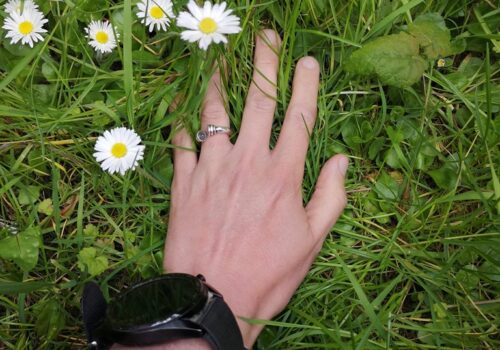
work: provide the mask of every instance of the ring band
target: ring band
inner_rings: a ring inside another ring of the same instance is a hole
[[[225,134],[230,135],[232,130],[228,127],[218,126],[211,124],[209,124],[206,130],[199,130],[196,134],[196,140],[201,143],[206,141],[209,137],[218,134]]]

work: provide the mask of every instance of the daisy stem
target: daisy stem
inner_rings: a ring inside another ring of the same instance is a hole
[[[134,82],[133,72],[132,55],[132,7],[131,0],[124,0],[124,12],[123,35],[123,49],[124,85],[125,95],[127,98],[127,108],[128,124],[134,129],[134,94],[133,90]]]

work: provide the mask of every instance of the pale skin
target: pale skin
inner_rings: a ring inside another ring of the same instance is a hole
[[[318,253],[326,236],[346,205],[344,179],[349,160],[343,155],[335,156],[326,162],[322,169],[312,198],[304,208],[301,188],[309,136],[316,120],[320,70],[318,62],[310,56],[299,60],[296,66],[291,99],[277,145],[270,151],[269,142],[276,103],[276,85],[279,63],[280,38],[273,30],[265,30],[258,35],[255,52],[255,70],[247,98],[241,126],[236,142],[232,144],[227,135],[214,135],[203,144],[199,156],[193,151],[193,140],[184,129],[175,135],[174,174],[169,225],[165,248],[164,268],[166,272],[179,272],[204,275],[208,283],[218,290],[237,317],[268,320],[283,310],[305,276]],[[218,71],[212,77],[202,109],[201,120],[204,129],[209,124],[230,126]],[[155,346],[147,349],[211,349],[204,340],[183,340],[173,343]],[[261,325],[254,325],[238,319],[246,348],[251,348],[262,329]]]

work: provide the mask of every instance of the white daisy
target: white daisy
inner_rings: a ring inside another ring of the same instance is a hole
[[[107,21],[92,21],[87,28],[84,29],[87,34],[87,38],[90,38],[89,44],[97,51],[101,53],[111,53],[113,49],[117,47],[117,40],[115,36],[116,29],[114,32],[112,25]],[[118,36],[118,32],[116,35]]]
[[[98,163],[102,161],[101,168],[111,174],[118,172],[123,176],[128,169],[134,170],[138,163],[138,161],[143,159],[143,157],[145,146],[141,145],[141,138],[133,130],[123,127],[119,127],[104,132],[104,135],[98,137],[94,148],[96,152],[93,155]]]
[[[149,26],[149,31],[152,32],[157,26],[157,30],[163,29],[162,30],[166,31],[171,19],[175,17],[172,9],[173,5],[171,0],[142,0],[136,5],[139,11],[137,15],[146,26]]]
[[[194,0],[190,0],[187,6],[190,12],[181,12],[177,19],[178,26],[189,29],[181,32],[181,38],[190,42],[194,42],[198,41],[200,48],[206,50],[212,42],[218,43],[222,42],[227,43],[227,39],[223,34],[233,34],[241,32],[240,24],[240,20],[237,16],[231,15],[232,10],[226,8],[226,2],[213,5],[206,0],[203,7],[197,6]]]
[[[16,11],[10,13],[10,16],[6,19],[2,28],[8,31],[6,37],[7,38],[11,38],[11,44],[15,44],[20,41],[23,45],[28,43],[30,47],[33,47],[36,42],[44,40],[41,34],[47,32],[42,26],[48,21],[40,11],[27,7],[25,7],[22,14]]]
[[[4,11],[9,14],[13,13],[14,12],[20,13],[27,9],[36,10],[38,10],[38,5],[32,0],[24,0],[24,7],[21,6],[23,5],[21,1],[22,0],[10,0],[5,4],[4,5]]]

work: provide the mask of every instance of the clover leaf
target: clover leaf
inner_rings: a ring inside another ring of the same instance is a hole
[[[81,250],[78,255],[78,266],[81,271],[86,271],[92,276],[96,276],[102,273],[108,268],[109,264],[108,259],[104,256],[97,256],[97,252],[95,248],[91,247],[88,247]]]

